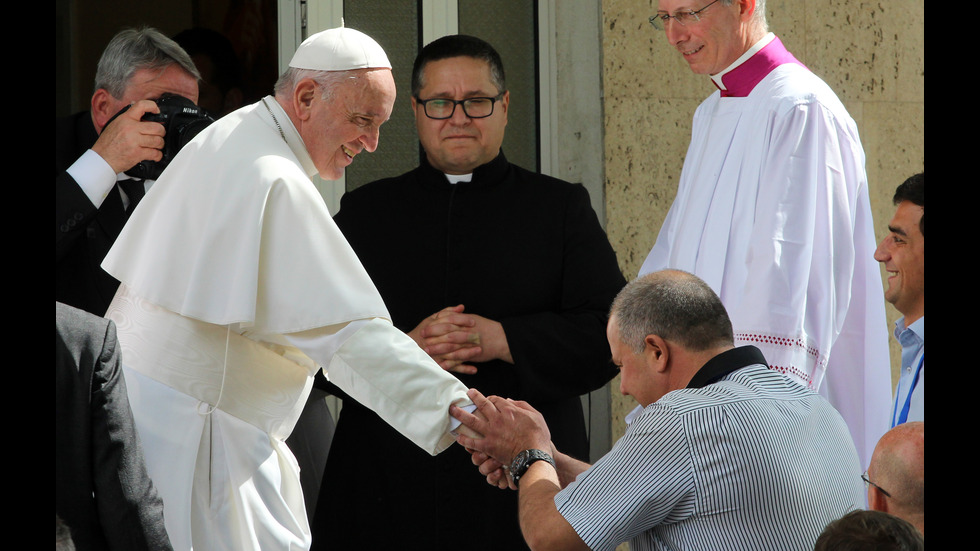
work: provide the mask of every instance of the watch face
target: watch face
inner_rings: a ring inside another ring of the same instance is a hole
[[[546,452],[536,449],[528,449],[520,452],[513,460],[511,466],[511,476],[516,486],[519,480],[525,473],[531,463],[540,460],[548,461],[554,468],[555,464],[553,458]]]
[[[529,450],[523,450],[514,458],[511,464],[511,473],[516,482],[524,473],[527,467],[526,463],[529,456]]]

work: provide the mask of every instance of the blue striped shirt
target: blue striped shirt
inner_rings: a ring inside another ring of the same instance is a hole
[[[556,507],[592,550],[613,550],[620,542],[629,541],[631,551],[670,549],[717,549],[810,550],[827,523],[864,504],[861,466],[844,420],[825,399],[762,364],[744,366],[701,388],[687,388],[671,392],[643,409],[611,451],[555,496]],[[744,347],[724,352],[713,360],[737,357]]]

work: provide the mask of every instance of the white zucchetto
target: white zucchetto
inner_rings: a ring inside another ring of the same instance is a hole
[[[319,32],[304,40],[291,59],[289,67],[301,69],[328,71],[341,71],[370,68],[392,68],[388,58],[381,46],[374,39],[361,32],[350,28],[340,27]]]

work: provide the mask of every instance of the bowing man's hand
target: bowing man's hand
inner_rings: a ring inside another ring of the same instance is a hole
[[[480,465],[482,474],[492,474],[494,464],[479,459],[475,454],[481,453],[494,460],[501,466],[510,464],[515,456],[523,450],[535,448],[543,450],[555,457],[557,453],[551,441],[550,432],[542,415],[526,402],[509,400],[498,396],[485,397],[475,389],[470,389],[467,394],[477,407],[478,416],[454,406],[450,406],[450,414],[464,425],[483,436],[483,438],[472,438],[463,434],[457,435],[457,441],[473,454],[474,464]]]
[[[508,489],[517,490],[517,486],[513,482],[509,475],[509,466],[506,466],[484,453],[469,449],[471,456],[471,461],[477,466],[480,473],[486,476],[487,483],[500,489]]]

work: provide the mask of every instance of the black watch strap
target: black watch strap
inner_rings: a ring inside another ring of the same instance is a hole
[[[556,468],[555,460],[549,454],[542,450],[538,449],[529,449],[521,452],[513,459],[510,468],[510,473],[515,485],[519,485],[519,480],[526,472],[530,465],[536,461],[542,460],[549,463]]]

